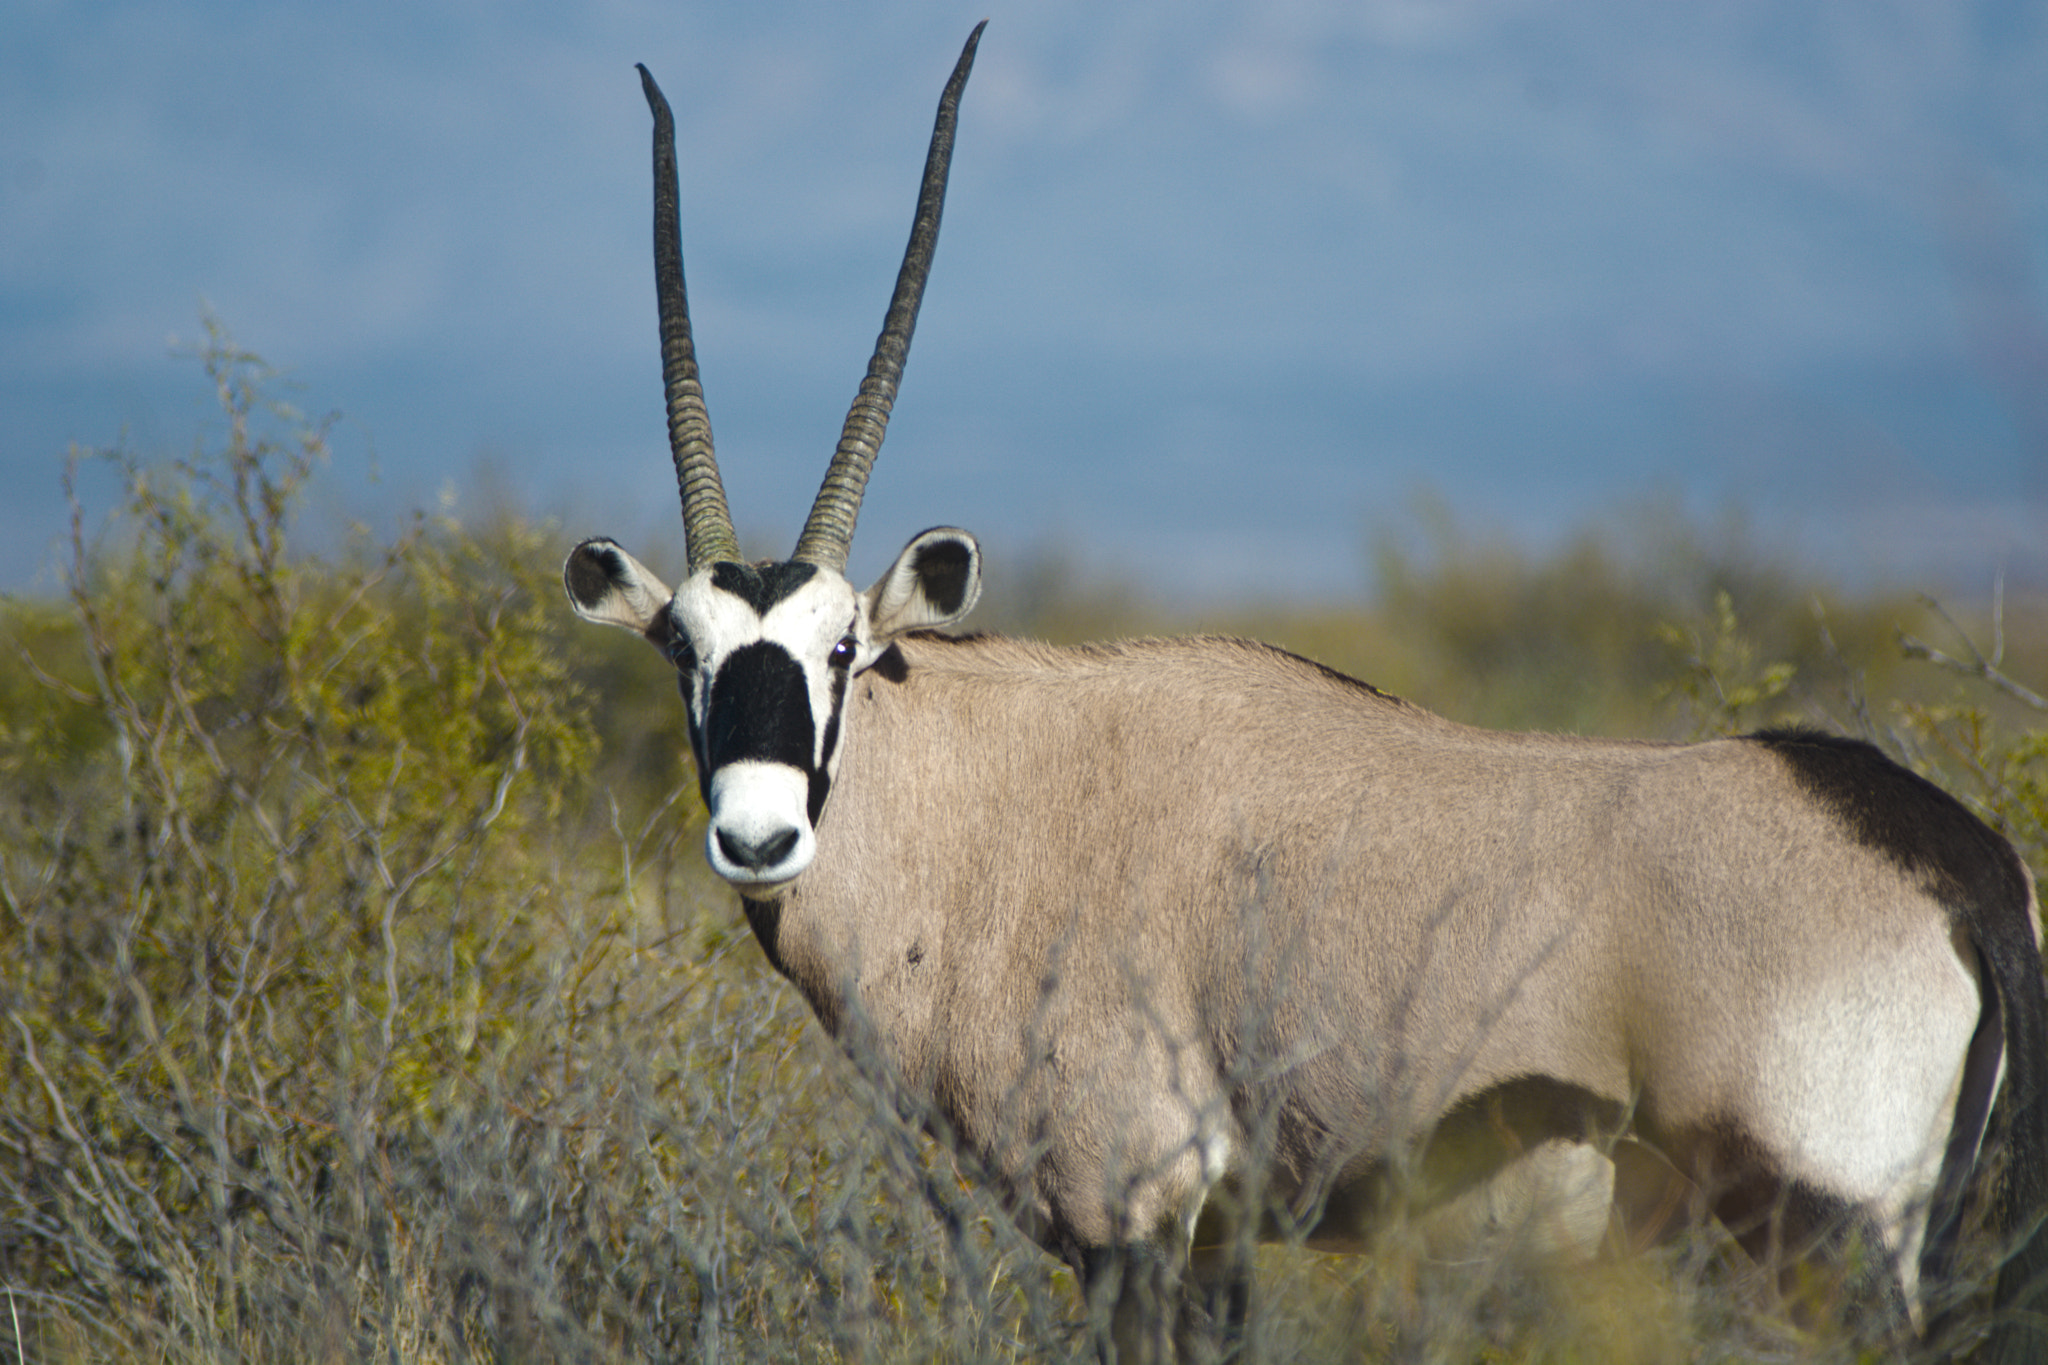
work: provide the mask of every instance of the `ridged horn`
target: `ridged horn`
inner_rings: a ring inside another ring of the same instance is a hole
[[[674,145],[674,123],[668,103],[645,65],[636,65],[653,118],[654,250],[662,361],[669,436],[681,500],[690,570],[721,561],[739,562],[740,554],[718,468],[692,342],[680,241],[677,166]]]
[[[865,486],[884,435],[912,337],[939,230],[960,99],[986,20],[975,26],[942,93],[910,239],[890,305],[865,378],[847,416],[839,443],[792,557],[838,571],[844,570]]]

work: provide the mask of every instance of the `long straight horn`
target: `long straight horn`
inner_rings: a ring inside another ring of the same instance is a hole
[[[866,483],[884,436],[914,329],[939,230],[960,99],[986,19],[974,28],[942,93],[910,239],[888,312],[865,378],[847,416],[838,446],[792,558],[843,571]]]
[[[664,382],[670,441],[682,504],[688,562],[692,570],[721,561],[739,562],[740,555],[713,449],[712,435],[693,350],[680,242],[677,169],[672,115],[668,104],[645,65],[636,66],[653,116],[654,210],[654,253]]]

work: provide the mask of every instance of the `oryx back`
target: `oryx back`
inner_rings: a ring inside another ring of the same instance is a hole
[[[2048,1237],[2030,1237],[2048,1201],[2048,1024],[2032,881],[2011,848],[1954,800],[1866,746],[1797,731],[1679,746],[1493,732],[1458,726],[1284,651],[1230,639],[1159,640],[1070,648],[934,633],[966,616],[981,590],[980,547],[964,530],[923,532],[865,592],[844,577],[854,522],[896,393],[935,246],[960,99],[981,30],[974,30],[941,96],[910,238],[880,337],[795,550],[785,562],[745,561],[725,502],[693,350],[679,244],[672,114],[650,75],[641,72],[654,123],[656,273],[670,440],[683,510],[688,570],[675,590],[606,538],[578,545],[563,578],[580,616],[643,634],[675,668],[705,806],[705,856],[741,896],[760,944],[869,1075],[1002,1183],[1026,1228],[1071,1264],[1105,1314],[1104,1354],[1156,1359],[1245,1311],[1238,1231],[1357,1248],[1408,1206],[1446,1210],[1444,1227],[1540,1222],[1546,1245],[1585,1252],[1607,1235],[1610,1203],[1638,1231],[1683,1208],[1716,1214],[1754,1255],[1783,1269],[1821,1252],[1855,1272],[1853,1321],[1895,1346],[1923,1300],[1922,1270],[1945,1282],[1966,1206],[1989,1185],[1989,1227],[2021,1248],[1999,1281],[2001,1359],[2048,1353],[2025,1314],[2048,1281]]]

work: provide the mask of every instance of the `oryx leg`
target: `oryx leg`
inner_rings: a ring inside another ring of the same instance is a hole
[[[1448,1200],[1425,1210],[1419,1220],[1425,1246],[1434,1258],[1465,1261],[1476,1256],[1539,1262],[1592,1260],[1609,1240],[1615,1189],[1615,1165],[1606,1153],[1591,1143],[1552,1138],[1542,1140]]]
[[[1241,1353],[1249,1314],[1253,1275],[1248,1242],[1232,1241],[1223,1245],[1194,1247],[1190,1252],[1188,1273],[1182,1285],[1176,1332],[1176,1343],[1182,1365],[1236,1359]]]
[[[1548,1261],[1591,1259],[1608,1242],[1615,1194],[1615,1166],[1610,1153],[1624,1122],[1623,1106],[1578,1087],[1539,1076],[1521,1076],[1466,1098],[1440,1121],[1424,1149],[1420,1166],[1421,1228],[1433,1254],[1459,1259],[1479,1255]]]
[[[1729,1000],[1700,981],[1680,981],[1639,1032],[1643,1089],[1633,1113],[1642,1138],[1702,1192],[1706,1206],[1809,1319],[1831,1318],[1887,1340],[1909,1336],[1920,1310],[1919,1260],[1959,1115],[1984,1006],[1974,949],[1950,925],[1915,902],[1901,907],[1877,897],[1853,951],[1828,956],[1823,935],[1787,956],[1783,973],[1762,970]]]
[[[1896,1234],[1869,1205],[1760,1171],[1743,1178],[1717,1184],[1712,1210],[1743,1250],[1767,1274],[1781,1302],[1795,1319],[1812,1326],[1839,1326],[1872,1344],[1904,1344],[1913,1338],[1912,1316]]]
[[[1116,1240],[1068,1246],[1066,1257],[1081,1279],[1091,1332],[1104,1365],[1168,1365],[1171,1361],[1208,1363],[1222,1358],[1228,1337],[1242,1327],[1250,1268],[1234,1237],[1218,1235],[1226,1221],[1203,1210],[1224,1169],[1224,1141],[1216,1135],[1199,1138],[1200,1125],[1190,1121],[1172,1156],[1149,1164],[1146,1176],[1129,1183],[1118,1208],[1095,1207],[1088,1222]],[[1077,1232],[1086,1226],[1067,1208],[1061,1221]]]
[[[1080,1278],[1092,1334],[1103,1361],[1125,1364],[1215,1359],[1219,1330],[1228,1324],[1229,1278],[1213,1255],[1191,1256],[1210,1196],[1229,1173],[1233,1153],[1242,1147],[1209,1056],[1159,1004],[1155,989],[1137,981],[1138,1026],[1116,1030],[1109,1040],[1118,1050],[1099,1050],[1084,1066],[1069,1034],[1055,1047],[1047,1078],[1055,1083],[1053,1106],[1064,1120],[1037,1173],[1062,1255]],[[1219,1296],[1226,1310],[1212,1311]]]
[[[1211,1365],[1233,1358],[1241,1343],[1250,1297],[1250,1268],[1235,1248],[1204,1248],[1192,1252],[1152,1242],[1084,1250],[1079,1270],[1098,1356],[1108,1365]]]
[[[1175,1358],[1174,1329],[1177,1322],[1182,1283],[1187,1268],[1184,1258],[1175,1250],[1152,1242],[1085,1249],[1079,1268],[1091,1332],[1103,1365],[1171,1365]]]
[[[1980,1126],[1961,1106],[1982,1008],[1975,972],[1943,941],[1934,953],[1898,955],[1890,981],[1868,970],[1855,993],[1811,990],[1783,1000],[1771,1020],[1773,1047],[1755,1049],[1743,1104],[1694,1126],[1686,1169],[1714,1201],[1715,1214],[1759,1263],[1777,1275],[1790,1303],[1807,1317],[1837,1317],[1867,1340],[1904,1341],[1921,1325],[1920,1257],[1958,1125],[1971,1128],[1971,1149]],[[1834,1280],[1813,1272],[1832,1265]]]

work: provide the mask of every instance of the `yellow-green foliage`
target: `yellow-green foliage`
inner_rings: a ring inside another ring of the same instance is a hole
[[[2041,652],[2048,644],[2048,621],[2037,604],[2018,613],[2023,636],[2014,637],[2002,593],[1995,599],[1988,619],[1973,628],[1939,612],[1945,639],[1937,646],[1905,634],[1900,638],[1905,654],[1935,666],[1952,679],[1943,691],[1893,704],[1898,741],[1924,768],[1948,775],[1951,785],[2021,849],[2039,879],[2048,868],[2048,696],[2019,680],[2015,669],[2036,680],[2048,676]],[[1978,646],[1978,638],[1989,638],[1989,649]]]
[[[552,816],[587,764],[592,738],[546,619],[545,582],[511,546],[483,545],[454,525],[420,525],[393,545],[331,566],[287,553],[288,512],[321,455],[321,431],[256,403],[257,364],[217,337],[204,358],[228,423],[222,450],[158,470],[112,454],[127,494],[125,537],[109,552],[77,544],[70,595],[79,631],[59,650],[26,643],[26,656],[47,679],[42,712],[10,748],[21,819],[10,849],[10,900],[23,900],[16,959],[36,986],[39,972],[75,966],[71,936],[91,921],[119,975],[67,981],[49,1016],[102,1022],[92,1053],[116,1085],[142,1067],[210,1116],[195,1128],[221,1139],[228,1094],[263,1100],[278,1084],[349,1056],[376,1054],[388,1069],[381,1082],[451,1064],[443,1002],[419,987],[472,973],[473,945],[428,925],[461,919],[466,904],[532,904],[534,895],[493,852]],[[38,1033],[36,1014],[15,1012],[23,1037]],[[266,416],[288,425],[282,437],[258,432]],[[292,1009],[274,1009],[283,983],[292,983]]]
[[[0,1359],[282,1360],[994,1360],[1068,1358],[1087,1340],[1070,1276],[1015,1233],[990,1198],[858,1076],[761,960],[732,899],[701,867],[702,816],[671,682],[642,644],[571,621],[556,579],[564,537],[505,515],[482,527],[431,517],[321,557],[293,546],[293,510],[324,459],[324,427],[264,400],[262,365],[215,331],[202,354],[222,425],[189,459],[162,465],[100,452],[124,492],[104,530],[76,516],[67,600],[5,602],[0,728]],[[1798,585],[1695,550],[1643,562],[1588,540],[1546,560],[1444,537],[1429,558],[1386,557],[1376,603],[1177,619],[1042,570],[1009,589],[1006,625],[1055,635],[1197,627],[1270,637],[1464,719],[1622,732],[1704,732],[1831,713],[1956,781],[2040,860],[2048,740],[2001,668],[1954,645],[1962,680],[1924,664],[1904,701],[1890,631],[1932,619],[1914,603],[1831,601],[1823,619]],[[1385,1256],[1331,1260],[1292,1247],[1263,1250],[1252,1359],[1631,1361],[1843,1358],[1743,1299],[1710,1246],[1603,1265],[1560,1284],[1496,1265],[1436,1267],[1392,1238]]]
[[[832,1358],[881,1340],[998,1344],[1037,1321],[1039,1341],[1065,1340],[1066,1319],[1013,1287],[1006,1267],[1049,1268],[854,1079],[760,962],[728,895],[703,895],[701,819],[671,686],[644,702],[611,676],[633,667],[561,606],[559,534],[506,519],[482,529],[434,518],[324,558],[293,549],[292,512],[323,459],[323,428],[263,400],[261,364],[215,332],[202,357],[224,420],[215,442],[167,466],[106,453],[124,493],[109,529],[93,536],[77,511],[68,603],[7,602],[6,647],[21,666],[0,672],[0,1179],[0,1352],[52,1360]],[[594,709],[592,680],[620,694]],[[659,703],[674,714],[630,732]]]
[[[420,525],[394,543],[329,564],[290,553],[291,507],[323,456],[321,427],[259,400],[260,365],[216,332],[203,357],[226,423],[219,448],[161,468],[105,453],[126,497],[108,543],[88,542],[82,509],[75,517],[68,632],[39,604],[10,607],[13,643],[32,685],[12,684],[1,758],[10,784],[3,837],[6,1052],[10,1284],[82,1307],[137,1291],[213,1315],[232,1341],[240,1291],[230,1266],[250,1215],[307,1198],[341,1152],[363,1153],[390,1138],[396,1118],[440,1107],[506,1021],[479,1008],[479,979],[495,943],[531,944],[531,924],[550,913],[551,887],[502,854],[544,826],[588,764],[592,737],[550,629],[544,579],[513,545],[485,545],[453,525]]]

